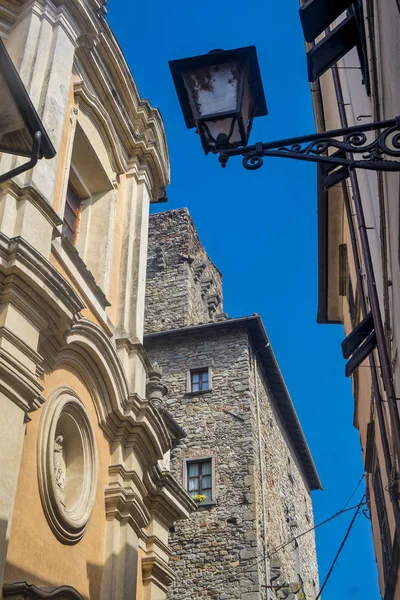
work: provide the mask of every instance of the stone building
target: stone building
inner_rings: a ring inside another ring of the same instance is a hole
[[[400,599],[400,550],[399,461],[400,438],[394,422],[399,419],[398,402],[400,395],[400,298],[399,173],[343,169],[332,171],[318,170],[318,322],[324,324],[343,324],[347,342],[358,340],[354,347],[365,354],[345,353],[348,360],[346,374],[352,378],[354,401],[354,425],[359,430],[365,468],[381,594],[387,600]],[[302,4],[301,13],[307,43],[307,59],[316,126],[319,132],[394,118],[400,114],[400,2],[381,2],[374,0],[336,2],[312,0]],[[366,264],[366,254],[361,243],[360,231],[365,231],[372,260],[373,278]],[[379,320],[383,323],[382,337],[388,358],[376,349],[376,327]],[[387,401],[390,389],[383,381],[383,366],[394,388],[390,408]],[[377,290],[378,307],[372,307],[370,290]],[[360,205],[365,218],[365,229],[360,223]],[[368,144],[374,140],[376,134],[368,133]],[[389,135],[385,141],[392,147],[393,137]],[[359,343],[367,337],[368,347]],[[366,333],[360,336],[360,322]],[[364,359],[357,365],[357,355]]]
[[[179,484],[159,467],[180,431],[173,419],[157,410],[158,397],[165,391],[158,372],[153,370],[142,346],[149,204],[164,200],[169,177],[169,160],[161,114],[140,97],[121,50],[105,20],[106,0],[0,0],[0,34],[58,153],[52,161],[42,160],[34,169],[0,186],[0,594],[7,598],[52,598],[80,600],[162,599],[174,575],[169,566],[168,530],[176,519],[187,517],[196,504]],[[1,174],[18,164],[19,158],[4,154],[0,158]]]
[[[151,359],[159,364],[169,391],[163,406],[183,429],[171,453],[170,471],[198,502],[198,509],[187,521],[178,523],[171,529],[170,543],[174,554],[171,560],[178,577],[168,593],[169,599],[214,598],[221,600],[254,600],[264,598],[315,598],[318,590],[318,572],[313,531],[295,541],[296,535],[313,528],[313,515],[310,491],[320,489],[320,482],[310,452],[260,317],[256,315],[231,320],[223,311],[221,274],[203,250],[187,208],[150,215],[144,345]]]

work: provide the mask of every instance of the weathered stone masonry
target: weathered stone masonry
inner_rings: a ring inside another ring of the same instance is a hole
[[[221,273],[208,257],[201,244],[187,209],[181,209],[151,215],[149,226],[145,327],[146,332],[166,330],[201,323],[207,323],[221,318],[222,306],[222,280]]]
[[[305,596],[311,600],[319,586],[314,535],[310,534],[299,539],[297,549],[293,542],[277,553],[266,563],[263,557],[265,548],[264,531],[267,536],[267,552],[313,526],[310,491],[321,487],[313,462],[259,316],[228,320],[222,312],[221,275],[202,249],[188,212],[184,209],[153,215],[150,220],[150,238],[145,346],[152,360],[163,368],[163,378],[169,389],[165,407],[187,434],[171,454],[171,472],[183,483],[187,459],[213,457],[214,493],[211,503],[201,505],[188,521],[177,524],[170,540],[174,554],[171,563],[177,578],[169,593],[171,600],[188,600],[192,598],[207,598],[252,600],[266,598],[266,575],[280,561],[282,567],[281,582],[297,582],[301,575]],[[196,394],[188,389],[188,371],[205,367],[211,368],[211,389]],[[206,294],[201,278],[196,277],[196,265],[203,262],[203,278],[212,280]],[[209,294],[220,299],[216,310],[210,311]],[[287,597],[270,592],[270,598]]]

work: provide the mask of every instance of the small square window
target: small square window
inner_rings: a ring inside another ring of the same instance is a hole
[[[190,461],[186,462],[186,486],[187,490],[192,497],[202,495],[206,496],[205,502],[211,502],[213,498],[212,489],[212,458],[195,461]]]
[[[190,371],[190,391],[193,392],[205,391],[210,389],[209,382],[209,369],[202,369],[200,370],[194,370]]]

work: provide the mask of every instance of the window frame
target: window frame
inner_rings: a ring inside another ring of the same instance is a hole
[[[393,547],[393,541],[387,514],[387,507],[382,479],[380,467],[378,458],[376,458],[374,470],[372,477],[372,487],[374,498],[374,506],[379,537],[381,545],[382,565],[382,573],[385,587],[388,580],[391,566]]]
[[[64,209],[62,231],[62,235],[69,240],[72,245],[75,246],[78,233],[79,233],[79,227],[81,216],[82,209],[82,205],[84,200],[81,195],[76,189],[70,180],[68,182],[66,195]],[[74,222],[72,226],[66,216],[67,208],[74,214],[75,218]],[[72,205],[69,200],[71,193],[78,200],[76,210]],[[65,231],[68,230],[71,234],[71,238]]]
[[[313,44],[307,52],[308,77],[310,82],[317,81],[320,77],[355,47],[357,50],[362,78],[362,83],[365,87],[366,93],[370,97],[370,79],[368,57],[367,38],[365,30],[365,23],[362,0],[352,0],[352,2],[344,2],[340,11],[335,8],[333,0],[324,0],[323,4],[332,5],[327,12],[332,20],[329,24],[322,19],[320,24],[313,22],[315,18],[315,11],[312,5],[318,9],[321,2],[317,0],[311,0],[300,8],[300,18],[306,42],[312,43],[319,38],[323,31],[330,29],[329,33],[325,34],[323,38]],[[347,14],[343,20],[339,20],[340,14]],[[315,35],[314,40],[310,38]]]
[[[216,505],[216,497],[215,474],[215,457],[210,455],[203,455],[205,456],[188,457],[183,460],[183,486],[187,493],[191,495],[189,488],[189,466],[192,464],[211,462],[211,500],[208,500],[199,504],[199,507],[204,506]],[[199,495],[201,492],[199,490]]]
[[[186,393],[191,395],[195,395],[207,393],[212,391],[212,369],[208,365],[204,367],[198,367],[190,369],[187,372]],[[205,389],[200,389],[196,391],[193,390],[193,383],[192,376],[196,374],[202,374],[207,372],[208,382],[208,387]]]

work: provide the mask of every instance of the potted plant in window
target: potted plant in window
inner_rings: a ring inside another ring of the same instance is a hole
[[[197,503],[200,504],[206,501],[207,497],[206,495],[202,494],[194,494],[196,495],[192,496],[193,500]]]

